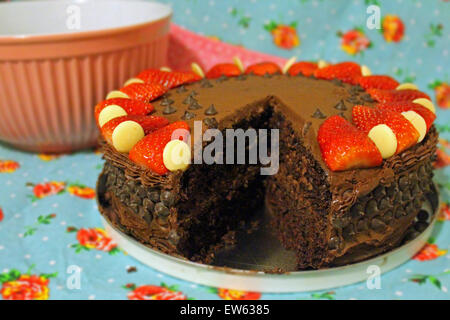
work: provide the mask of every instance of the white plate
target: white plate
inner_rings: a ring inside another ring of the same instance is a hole
[[[279,293],[313,291],[329,289],[368,280],[370,275],[374,275],[373,270],[369,273],[369,266],[377,266],[380,273],[385,273],[406,262],[413,256],[425,245],[431,234],[437,216],[435,211],[431,216],[431,221],[429,225],[418,237],[391,251],[371,259],[350,265],[319,270],[290,272],[283,274],[275,274],[237,269],[217,267],[196,263],[171,256],[145,246],[118,230],[102,217],[103,222],[108,233],[118,244],[125,251],[131,256],[143,263],[161,272],[180,279],[208,286],[248,291],[268,292]]]

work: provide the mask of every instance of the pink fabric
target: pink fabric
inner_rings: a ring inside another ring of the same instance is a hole
[[[190,66],[192,62],[196,62],[206,71],[216,64],[226,62],[232,62],[232,57],[237,56],[242,60],[244,67],[258,62],[267,61],[271,61],[277,63],[281,67],[285,64],[286,59],[279,57],[245,49],[241,47],[225,43],[218,40],[199,35],[174,24],[171,25],[168,59],[169,65],[173,70],[190,70]]]

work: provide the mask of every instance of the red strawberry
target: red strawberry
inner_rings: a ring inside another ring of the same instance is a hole
[[[376,109],[358,105],[353,107],[352,113],[353,121],[358,128],[368,134],[373,127],[380,124],[386,124],[393,132],[397,139],[397,149],[395,154],[401,153],[404,150],[416,144],[419,138],[419,133],[407,119],[398,112],[382,109]]]
[[[172,88],[183,84],[188,83],[194,82],[200,80],[200,77],[192,71],[185,72],[175,71],[171,72],[163,71],[156,69],[150,69],[142,71],[135,77],[142,80],[146,83],[154,83],[162,85],[168,88]]]
[[[309,62],[301,61],[303,62],[298,62],[294,64],[290,67],[288,71],[289,75],[294,76],[299,75],[297,74],[302,74],[306,76],[311,76],[315,71],[318,68],[317,63]]]
[[[112,145],[112,135],[116,127],[121,123],[125,121],[133,121],[138,123],[143,128],[145,136],[146,135],[156,130],[165,126],[169,123],[167,119],[163,117],[155,116],[131,115],[123,116],[113,119],[109,121],[101,127],[101,132],[104,138],[108,143]]]
[[[239,67],[234,64],[230,63],[221,63],[223,64],[218,64],[211,68],[206,74],[206,78],[212,79],[217,78],[221,76],[226,76],[228,77],[237,76],[241,74]]]
[[[167,143],[172,140],[172,135],[176,129],[180,129],[189,130],[189,127],[187,123],[183,121],[176,121],[146,136],[137,143],[129,153],[129,158],[136,163],[148,168],[157,173],[162,175],[168,172],[168,170],[165,166],[163,160],[163,152]],[[182,140],[186,140],[184,135]]]
[[[106,107],[110,105],[117,105],[121,107],[128,115],[145,115],[150,113],[155,109],[150,103],[146,103],[138,100],[133,100],[125,98],[114,98],[112,99],[104,100],[99,103],[95,106],[95,110],[94,112],[96,120],[98,124],[98,118],[101,111]]]
[[[371,76],[366,76],[359,78],[359,85],[366,90],[375,88],[376,89],[391,90],[396,88],[399,84],[396,80],[389,76],[385,75],[369,75]]]
[[[248,66],[246,70],[245,69],[245,74],[252,74],[260,76],[262,76],[266,74],[273,74],[280,73],[281,75],[282,71],[281,68],[276,64],[272,62],[262,62],[260,63],[259,63]]]
[[[357,64],[353,62],[344,62],[336,64],[327,66],[323,68],[315,70],[314,74],[316,78],[329,80],[336,79],[340,79],[341,81],[355,85],[357,84],[359,79],[361,76],[361,67]]]
[[[436,118],[436,116],[433,112],[426,108],[421,105],[411,102],[391,102],[387,103],[377,104],[377,108],[390,110],[395,111],[401,113],[407,111],[414,111],[424,118],[425,122],[427,126],[427,132],[431,126]]]
[[[318,140],[323,158],[332,171],[339,171],[357,168],[363,168],[379,166],[382,162],[382,157],[376,146],[368,137],[365,133],[359,130],[349,122],[340,116],[332,116],[323,122],[318,132]]]
[[[159,84],[153,83],[133,83],[120,89],[120,91],[128,95],[129,98],[146,102],[149,102],[161,96],[169,90],[164,86]]]
[[[412,101],[419,98],[425,98],[431,100],[427,94],[420,91],[411,89],[399,90],[389,90],[377,89],[367,89],[366,91],[370,94],[372,98],[381,103],[399,101]]]

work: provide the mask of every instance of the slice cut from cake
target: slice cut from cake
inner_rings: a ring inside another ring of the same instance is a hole
[[[193,131],[196,121],[201,121],[203,130],[214,128],[226,135],[226,129],[279,129],[279,160],[277,174],[261,175],[262,163],[242,164],[225,164],[224,154],[217,154],[215,163],[194,163],[194,145],[201,142],[204,151],[212,142],[193,138],[191,164],[183,166],[166,166],[163,151],[169,140],[166,135],[175,131],[166,127],[149,133],[128,153],[119,152],[113,145],[102,140],[105,165],[98,182],[98,196],[101,213],[118,228],[145,244],[169,254],[197,261],[210,263],[221,244],[238,228],[249,221],[264,203],[271,212],[273,229],[284,247],[296,253],[298,269],[319,268],[356,262],[379,254],[397,246],[407,237],[415,218],[427,196],[434,192],[432,164],[437,142],[437,132],[432,124],[434,114],[421,104],[413,103],[414,99],[430,99],[418,90],[396,90],[396,80],[382,76],[363,76],[357,64],[345,63],[319,68],[315,63],[299,63],[291,65],[292,71],[282,75],[281,68],[267,62],[247,67],[246,71],[223,64],[214,68],[201,80],[189,74],[183,84],[173,82],[163,91],[160,86],[165,84],[156,80],[158,97],[149,99],[151,92],[139,95],[126,87],[120,90],[132,98],[141,97],[152,104],[152,116],[165,117],[171,123],[183,123],[180,128]],[[159,72],[143,72],[140,77],[144,88],[149,88],[153,75]],[[178,143],[180,152],[186,157],[185,146]],[[418,128],[425,131],[421,140]],[[415,116],[424,118],[424,126]],[[416,113],[402,116],[402,111]],[[353,108],[358,105],[363,106],[361,110]]]

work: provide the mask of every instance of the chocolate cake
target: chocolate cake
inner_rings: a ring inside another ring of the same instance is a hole
[[[245,75],[207,79],[173,88],[152,102],[156,115],[163,116],[172,122],[182,119],[193,129],[193,121],[202,120],[204,128],[216,128],[222,131],[228,128],[252,128],[279,129],[279,171],[274,175],[260,175],[261,164],[191,164],[186,171],[176,171],[161,175],[130,160],[128,154],[119,152],[102,139],[101,143],[106,162],[98,181],[98,197],[101,213],[118,228],[144,244],[168,254],[199,262],[212,263],[218,249],[231,233],[246,224],[265,203],[271,214],[271,224],[282,245],[296,254],[298,269],[319,268],[356,262],[382,253],[399,245],[414,232],[411,228],[425,200],[434,192],[432,164],[438,137],[434,125],[430,128],[424,139],[412,147],[385,160],[378,167],[333,171],[325,163],[317,138],[319,128],[326,119],[336,115],[351,121],[353,105],[376,106],[376,101],[361,86],[334,80],[317,79],[313,76],[276,74],[261,76]]]

